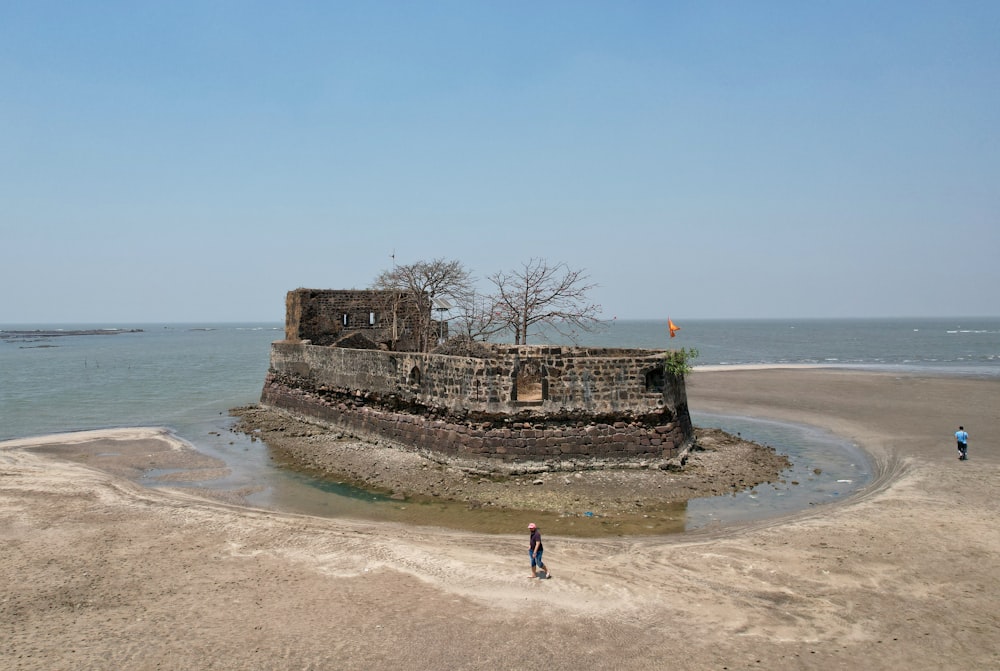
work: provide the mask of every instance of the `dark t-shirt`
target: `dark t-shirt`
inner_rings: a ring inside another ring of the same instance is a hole
[[[543,551],[542,540],[540,532],[536,528],[531,534],[529,544],[529,551]]]

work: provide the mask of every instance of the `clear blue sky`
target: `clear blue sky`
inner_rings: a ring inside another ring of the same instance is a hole
[[[285,291],[296,288],[361,288],[390,265],[440,257],[461,260],[481,278],[537,256],[588,270],[607,318],[966,316],[1000,313],[1000,2],[586,2],[184,2],[11,1],[0,6],[0,323],[283,320]]]

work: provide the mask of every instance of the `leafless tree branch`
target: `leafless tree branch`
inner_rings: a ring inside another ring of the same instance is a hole
[[[562,262],[551,264],[545,259],[533,258],[517,269],[509,272],[496,272],[488,278],[497,290],[494,299],[496,318],[514,333],[515,344],[526,344],[529,335],[537,335],[537,326],[546,325],[562,335],[572,337],[574,330],[590,331],[599,325],[600,306],[589,302],[588,294],[597,285],[588,282],[589,278],[584,271],[572,269]]]
[[[460,261],[440,258],[429,261],[419,261],[412,264],[398,265],[379,274],[371,285],[376,289],[399,292],[417,297],[424,296],[431,302],[436,298],[448,298],[460,305],[472,292],[473,277]],[[419,317],[420,323],[414,325],[417,332],[420,351],[428,351],[434,339],[433,326],[434,322],[433,315],[421,313]]]

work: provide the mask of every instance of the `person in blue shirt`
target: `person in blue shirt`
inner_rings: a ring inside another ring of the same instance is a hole
[[[957,448],[959,452],[959,460],[967,460],[968,442],[968,433],[965,431],[963,426],[960,426],[958,431],[955,434],[957,444]]]

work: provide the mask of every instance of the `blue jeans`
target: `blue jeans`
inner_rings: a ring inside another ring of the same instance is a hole
[[[533,569],[537,566],[544,566],[542,559],[543,552],[544,551],[540,550],[533,554],[529,549],[529,554],[531,557],[531,565]]]

